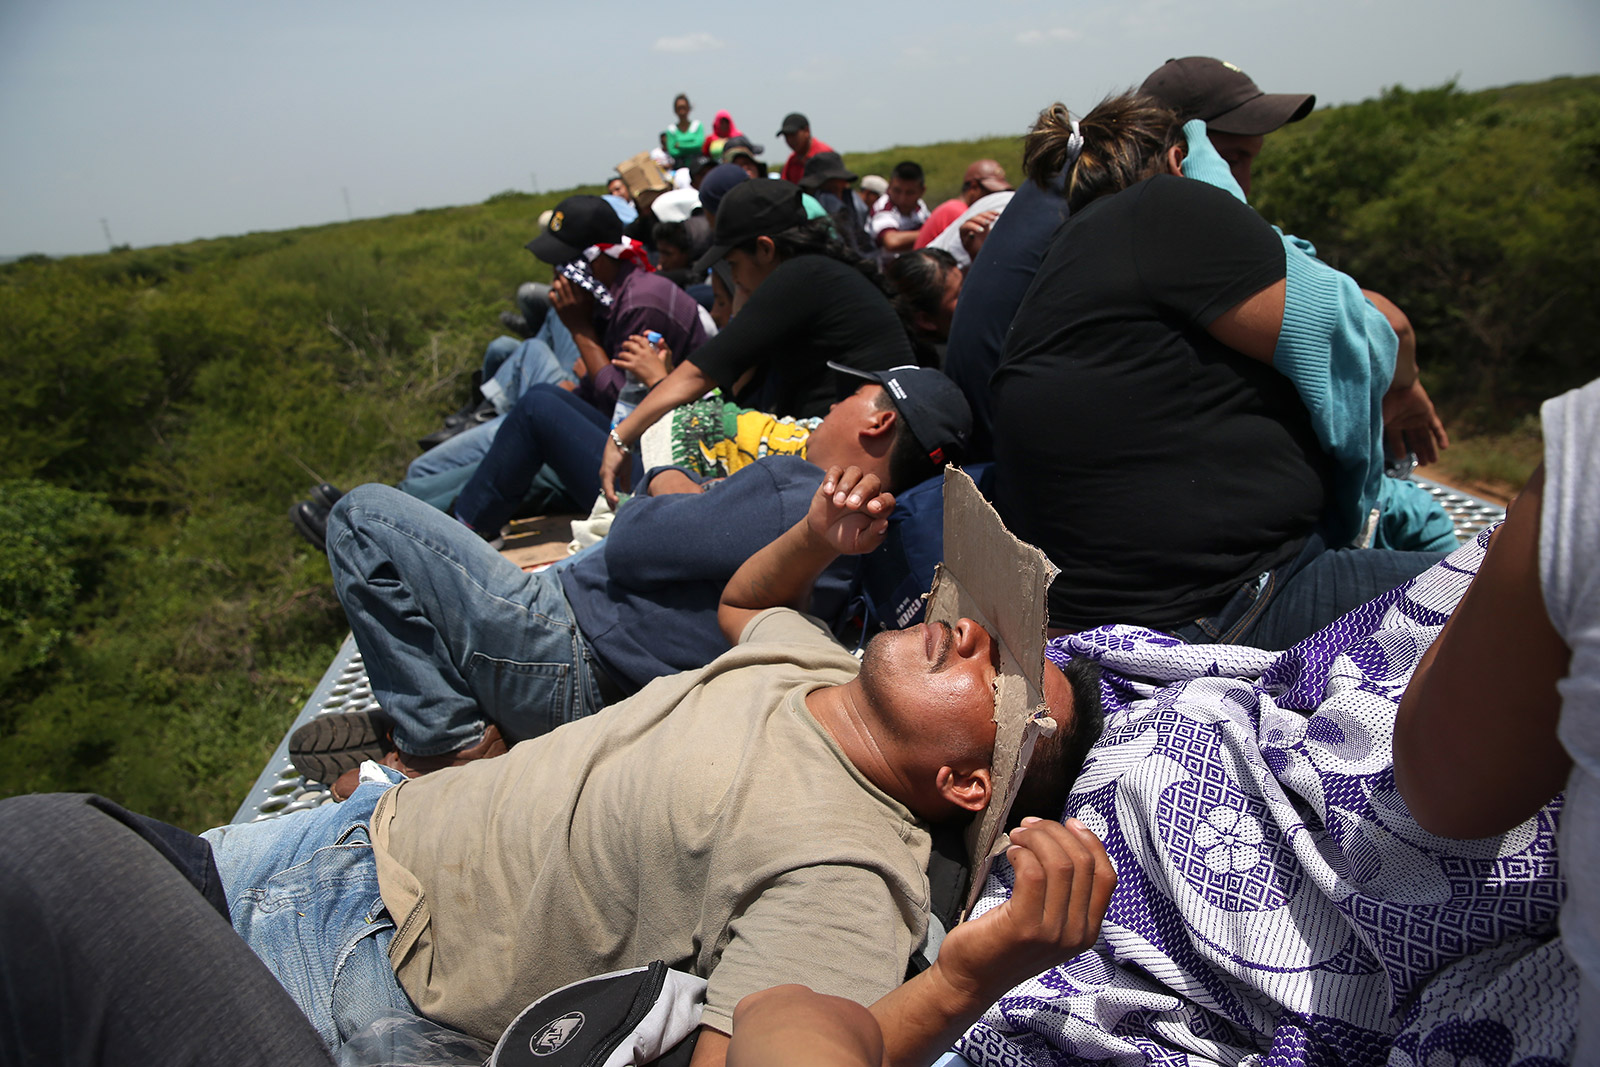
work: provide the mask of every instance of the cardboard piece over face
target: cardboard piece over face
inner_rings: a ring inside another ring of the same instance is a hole
[[[964,914],[977,902],[993,859],[1009,844],[1002,838],[1003,820],[1017,794],[1036,738],[1056,724],[1049,717],[1044,688],[1047,588],[1058,571],[1042,551],[1014,537],[965,472],[947,466],[944,483],[944,560],[936,570],[925,618],[953,625],[961,617],[969,617],[982,625],[999,645],[999,674],[995,706],[996,737],[992,767],[992,795],[988,807],[970,824],[966,839],[971,878]]]

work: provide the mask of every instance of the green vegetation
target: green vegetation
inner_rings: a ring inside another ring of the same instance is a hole
[[[453,406],[519,281],[549,276],[523,249],[538,213],[565,195],[505,193],[476,206],[419,211],[407,216],[58,260],[32,255],[0,267],[0,423],[9,429],[0,457],[0,793],[86,788],[195,830],[228,818],[330,659],[346,628],[322,558],[293,534],[284,512],[314,482],[396,481],[424,434]],[[1538,399],[1600,374],[1589,344],[1600,322],[1600,79],[1588,77],[1480,93],[1392,90],[1373,102],[1326,111],[1273,137],[1259,167],[1254,199],[1268,217],[1315,241],[1326,256],[1406,307],[1418,327],[1425,375],[1459,439],[1463,426],[1500,433],[1481,477],[1509,477],[1495,456],[1538,453],[1527,420]],[[1020,179],[1019,137],[846,155],[857,173],[886,173],[900,158],[918,159],[927,170],[930,203],[954,195],[969,160],[992,155]]]

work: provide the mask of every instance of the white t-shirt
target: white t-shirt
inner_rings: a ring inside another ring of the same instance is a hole
[[[923,200],[919,200],[915,211],[910,213],[900,211],[885,193],[876,201],[866,227],[875,245],[879,246],[879,259],[885,262],[894,258],[897,253],[887,252],[881,248],[881,235],[893,231],[915,231],[920,229],[932,213]]]
[[[1540,543],[1541,585],[1547,612],[1555,629],[1572,652],[1568,676],[1557,684],[1562,701],[1558,734],[1574,763],[1567,787],[1559,841],[1561,863],[1569,891],[1559,918],[1565,949],[1582,974],[1579,1032],[1573,1063],[1600,1062],[1600,384],[1599,380],[1546,402],[1542,409],[1546,471]]]
[[[987,194],[976,201],[935,237],[926,247],[939,248],[951,254],[957,261],[958,265],[964,268],[970,264],[971,260],[960,240],[960,227],[967,220],[986,211],[994,210],[1003,212],[1004,208],[1015,194],[1013,190],[1004,190],[999,192]]]

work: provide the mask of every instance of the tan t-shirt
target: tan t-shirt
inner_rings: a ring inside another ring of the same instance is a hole
[[[868,1004],[900,983],[910,954],[926,934],[928,834],[911,812],[867,781],[804,706],[805,693],[854,678],[858,664],[814,619],[779,608],[752,619],[739,645],[701,670],[660,678],[626,701],[514,747],[508,755],[417,778],[385,793],[373,815],[372,834],[383,900],[398,926],[390,952],[402,988],[429,1018],[492,1041],[530,1001],[571,981],[658,959],[709,978],[704,1024],[731,1033],[733,1006],[748,993],[791,981]]]

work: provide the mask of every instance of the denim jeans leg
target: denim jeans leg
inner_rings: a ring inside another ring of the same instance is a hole
[[[512,742],[541,734],[602,707],[583,639],[556,574],[523,572],[457,521],[391,487],[368,484],[346,494],[329,514],[328,551],[336,592],[345,609],[379,705],[393,721],[396,746],[414,756],[441,755],[476,743],[491,720]]]
[[[1446,553],[1347,548],[1322,552],[1288,577],[1242,643],[1273,650],[1286,649],[1350,611],[1412,579],[1445,557]]]
[[[603,452],[608,424],[606,415],[571,393],[551,384],[533,386],[508,414],[501,432],[471,480],[462,489],[454,507],[457,517],[477,532],[489,534],[500,529],[517,509],[542,466],[549,465],[570,494],[581,506],[592,502],[600,491],[598,471]]]
[[[491,340],[486,347],[481,370],[481,378],[486,382],[493,378],[507,359],[515,353],[523,342],[518,338],[502,335]]]
[[[505,416],[498,416],[488,421],[457,434],[425,452],[410,464],[407,471],[407,480],[438,474],[479,462],[488,452]]]
[[[396,979],[387,954],[395,927],[382,902],[368,825],[377,800],[394,782],[361,784],[345,804],[324,806],[257,823],[229,825],[206,831],[229,902],[232,925],[299,1005],[328,1046],[334,1049],[378,1018],[392,1013],[418,1014]]]
[[[538,336],[520,343],[517,348],[500,366],[494,375],[485,379],[481,391],[501,415],[507,414],[521,397],[532,387],[542,384],[576,383],[576,379],[570,370],[562,366],[552,348]]]

